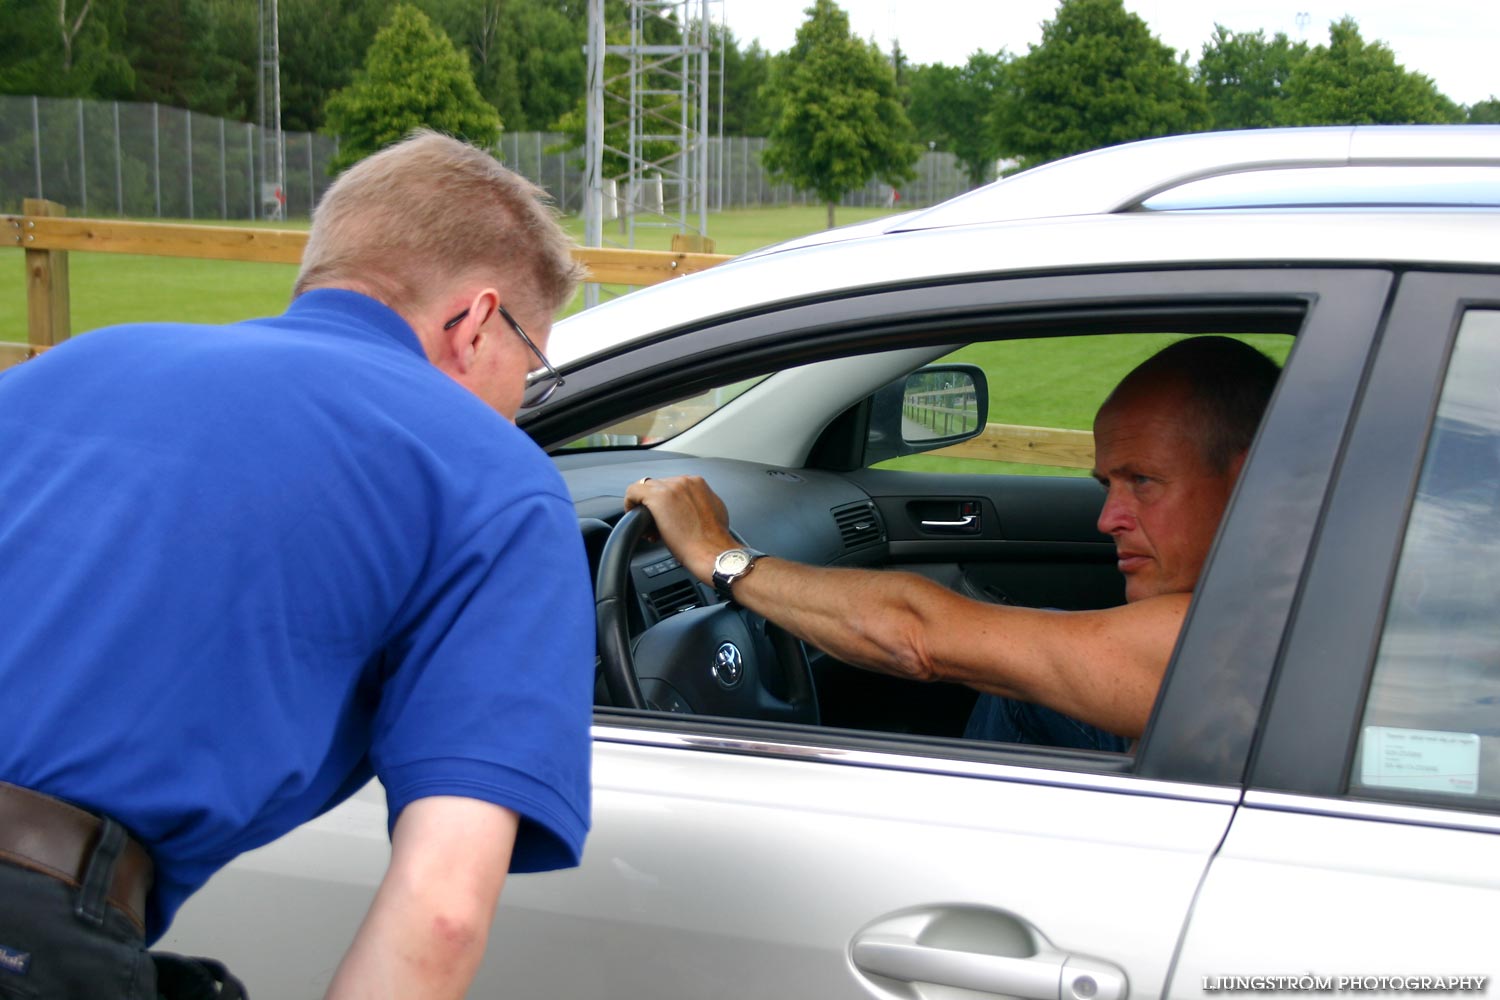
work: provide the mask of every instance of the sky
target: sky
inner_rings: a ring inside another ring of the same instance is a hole
[[[1157,38],[1196,61],[1216,22],[1236,32],[1284,32],[1293,40],[1326,45],[1329,24],[1347,15],[1355,18],[1365,39],[1385,42],[1405,68],[1431,77],[1442,92],[1462,105],[1500,96],[1500,62],[1493,49],[1500,34],[1500,3],[1495,0],[1333,0],[1259,0],[1125,0],[1125,7],[1143,18]],[[912,62],[960,65],[977,49],[1025,54],[1029,45],[1040,41],[1041,23],[1054,15],[1058,0],[839,0],[856,34],[873,39],[887,51],[894,36]],[[789,48],[812,0],[710,0],[711,17],[725,19],[742,45],[756,38],[772,53]]]

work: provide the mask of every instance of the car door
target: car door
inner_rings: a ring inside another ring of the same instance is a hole
[[[515,996],[790,997],[1161,996],[1198,886],[1233,817],[1255,721],[1303,559],[1390,279],[1380,272],[1224,272],[997,283],[983,293],[1011,303],[1033,295],[1053,301],[1190,300],[1275,300],[1299,311],[1302,332],[1226,523],[1171,674],[1172,697],[1163,699],[1136,756],[1019,748],[940,739],[604,710],[596,728],[595,825],[581,869],[516,879],[508,886],[491,955]],[[1265,504],[1302,510],[1274,554],[1265,552]],[[762,320],[806,347],[819,331],[783,315]],[[863,307],[890,317],[892,300],[838,303],[842,330]],[[932,302],[953,303],[953,288],[928,298],[906,294],[906,320]],[[1269,594],[1249,607],[1239,599],[1247,589]],[[649,391],[652,377],[636,375],[634,392]]]
[[[1291,316],[1299,336],[1219,535],[1149,727],[1135,755],[1040,749],[863,731],[603,709],[596,714],[593,828],[579,869],[510,878],[473,997],[893,998],[1162,996],[1199,886],[1235,815],[1260,709],[1391,278],[1381,270],[1280,268],[1086,274],[873,292],[708,327],[567,373],[573,399],[621,413],[694,386],[683,378],[748,372],[747,350],[769,366],[790,351],[872,349],[922,336],[943,344],[970,315],[975,328],[1048,310],[1101,310],[1151,321],[1183,310]],[[317,997],[325,987],[383,870],[387,848],[379,788],[373,785],[339,808],[232,864],[188,903],[164,948],[219,957],[268,997]],[[599,420],[549,408],[527,429],[559,443]]]
[[[1500,970],[1493,915],[1500,904],[1500,625],[1494,609],[1500,601],[1500,396],[1500,280],[1493,276],[1411,274],[1404,277],[1341,466],[1278,675],[1245,800],[1203,884],[1170,989],[1182,997],[1246,987],[1245,977],[1294,977],[1260,984],[1284,989],[1483,992]]]

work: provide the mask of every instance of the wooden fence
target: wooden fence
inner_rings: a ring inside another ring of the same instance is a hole
[[[299,264],[308,234],[303,231],[118,221],[101,219],[67,218],[63,205],[29,198],[23,204],[23,215],[0,215],[0,231],[6,244],[24,249],[28,310],[28,344],[0,344],[0,368],[30,358],[67,338],[70,332],[68,252],[77,251]],[[589,281],[633,286],[648,285],[705,269],[730,259],[727,255],[697,252],[580,248],[574,254],[589,271]]]
[[[979,460],[1090,469],[1094,461],[1092,434],[1086,431],[993,423],[987,423],[980,435],[958,444],[924,453],[929,455]],[[934,438],[970,431],[975,425],[978,409],[974,386],[963,386],[907,395],[902,415],[920,428],[931,430]]]
[[[0,369],[37,355],[70,336],[68,253],[78,251],[298,264],[308,236],[302,231],[137,222],[66,217],[63,205],[27,198],[21,215],[0,215],[0,231],[9,244],[25,251],[28,344],[0,344]],[[974,439],[927,454],[960,458],[1077,468],[1093,467],[1093,441],[1088,432],[991,423]],[[589,271],[589,280],[603,283],[642,286],[707,269],[731,257],[701,252],[580,248],[574,253]]]

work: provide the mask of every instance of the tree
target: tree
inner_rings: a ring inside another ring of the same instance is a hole
[[[893,69],[876,47],[851,35],[847,15],[831,0],[815,0],[791,50],[774,60],[765,94],[776,115],[763,160],[769,171],[800,189],[813,192],[827,207],[828,227],[834,226],[835,204],[845,193],[861,188],[876,176],[894,185],[915,176],[912,168],[919,155],[908,120],[898,99]]]
[[[254,6],[211,0],[131,0],[125,27],[125,48],[136,79],[132,98],[224,117],[246,117],[254,105],[257,18]]]
[[[586,83],[586,6],[577,0],[420,0],[423,9],[469,57],[477,87],[486,100],[497,107],[502,118],[512,130],[542,130],[558,120],[576,103]]]
[[[0,69],[0,93],[56,97],[91,97],[129,99],[135,78],[123,50],[125,0],[11,0],[0,7]]]
[[[326,105],[327,129],[340,137],[340,151],[329,166],[333,174],[406,136],[413,129],[425,126],[488,148],[498,141],[501,124],[497,111],[479,96],[466,59],[420,10],[403,2],[395,7],[388,22],[375,36],[363,65],[350,85],[332,95]]]
[[[1213,38],[1205,44],[1194,77],[1205,88],[1214,129],[1262,128],[1280,124],[1281,105],[1286,95],[1286,84],[1295,68],[1308,53],[1306,42],[1291,43],[1285,33],[1277,33],[1269,42],[1262,31],[1236,33],[1216,23]]]
[[[210,78],[218,83],[222,94],[222,116],[248,121],[254,118],[257,110],[258,26],[258,11],[256,7],[240,0],[205,0],[211,54],[205,69]]]
[[[576,103],[586,90],[587,9],[585,3],[560,0],[515,0],[502,37],[501,58],[514,67],[521,117],[513,127],[534,130],[547,130]]]
[[[510,32],[514,3],[509,0],[414,0],[424,13],[446,33],[456,47],[467,55],[477,89],[486,100],[497,108],[503,120],[515,128],[521,115],[520,92],[514,65],[501,57],[503,38]]]
[[[1428,76],[1407,71],[1397,63],[1391,50],[1379,41],[1364,42],[1355,19],[1347,17],[1331,25],[1329,45],[1316,47],[1299,62],[1287,82],[1282,123],[1292,125],[1438,123],[1463,121],[1463,111],[1457,104],[1439,92]]]
[[[1486,100],[1478,102],[1467,109],[1467,122],[1471,124],[1500,124],[1500,100],[1492,97]]]
[[[762,98],[762,92],[769,77],[772,56],[755,41],[742,51],[732,31],[715,25],[712,29],[715,39],[715,52],[722,48],[724,65],[723,82],[723,130],[726,135],[747,136],[765,136],[771,128],[773,117],[770,109]],[[718,115],[720,78],[717,73],[711,73],[709,98],[712,115]]]
[[[1062,0],[1054,19],[1044,23],[1042,41],[1011,63],[1008,86],[991,113],[990,121],[1002,150],[1027,166],[1105,146],[1150,137],[1194,131],[1207,127],[1209,116],[1204,89],[1192,81],[1188,69],[1176,59],[1176,52],[1151,34],[1143,20],[1126,11],[1121,0]]]
[[[975,126],[983,121],[1004,86],[1009,55],[974,52],[964,66],[955,68],[939,64],[918,67],[912,74],[910,116],[918,137],[936,142],[936,148],[951,152],[957,157],[972,187],[992,179],[1001,150],[992,130]]]
[[[282,119],[283,128],[294,131],[314,131],[322,129],[328,97],[351,82],[378,29],[390,12],[390,0],[279,0]],[[258,59],[258,34],[249,38]]]

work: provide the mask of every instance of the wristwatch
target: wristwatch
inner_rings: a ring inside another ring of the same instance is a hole
[[[722,552],[715,559],[712,577],[715,589],[726,600],[733,600],[732,587],[733,583],[750,572],[755,562],[765,554],[750,548],[731,548]]]

